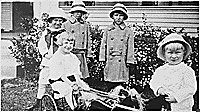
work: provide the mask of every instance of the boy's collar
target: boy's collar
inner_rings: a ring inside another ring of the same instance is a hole
[[[116,29],[114,28],[118,27],[122,30],[124,30],[126,28],[126,24],[123,22],[122,24],[118,25],[113,22],[113,24],[108,27],[110,29],[108,30]]]

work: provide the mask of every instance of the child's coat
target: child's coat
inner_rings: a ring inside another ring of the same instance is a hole
[[[126,64],[129,63],[134,63],[134,38],[133,31],[128,27],[124,24],[120,25],[120,26],[112,24],[113,25],[108,26],[105,30],[101,44],[99,57],[99,61],[106,61],[106,66],[104,70],[104,79],[107,81],[114,81],[118,82],[123,81],[127,81],[129,77],[129,69]]]

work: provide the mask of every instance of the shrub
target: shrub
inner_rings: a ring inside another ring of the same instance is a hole
[[[24,78],[30,78],[29,75],[35,72],[39,71],[39,66],[42,59],[42,58],[37,47],[37,44],[40,38],[41,34],[41,32],[45,29],[43,28],[48,26],[42,26],[37,18],[32,19],[32,20],[24,18],[21,24],[21,27],[24,28],[25,31],[29,33],[21,33],[17,36],[19,37],[13,37],[11,40],[11,41],[13,45],[8,47],[9,48],[11,52],[10,53],[22,67],[24,70]]]

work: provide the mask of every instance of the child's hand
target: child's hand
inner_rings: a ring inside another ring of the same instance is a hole
[[[177,101],[173,95],[169,93],[167,95],[169,96],[165,97],[165,100],[171,103],[177,103]]]
[[[50,59],[52,56],[53,55],[47,54],[46,53],[45,58]]]
[[[84,82],[85,81],[80,80],[78,83],[78,84],[81,88],[86,90],[90,90],[90,89],[89,85]]]
[[[166,89],[162,87],[160,87],[157,91],[158,95],[166,95]]]
[[[79,87],[78,84],[73,82],[71,85],[72,89],[76,91],[76,89],[77,91]]]
[[[129,67],[131,65],[128,63],[126,63],[126,66]]]

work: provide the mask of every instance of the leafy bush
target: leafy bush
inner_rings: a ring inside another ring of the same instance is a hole
[[[43,28],[48,26],[46,24],[42,25],[40,23],[38,19],[36,18],[32,19],[32,20],[24,18],[23,17],[23,22],[21,23],[21,27],[25,29],[28,33],[21,33],[17,36],[19,37],[13,37],[11,40],[11,41],[13,45],[8,47],[9,48],[11,52],[10,53],[22,67],[23,68],[25,73],[24,74],[24,79],[29,78],[31,77],[27,76],[36,71],[39,71],[39,66],[42,59],[42,58],[37,47],[38,42],[40,38],[42,31],[46,28]]]
[[[89,60],[88,58],[87,64],[88,62],[89,73],[90,75],[93,79],[103,81],[103,69],[105,64],[101,62],[99,62],[99,54],[101,42],[101,40],[103,36],[102,28],[101,30],[97,24],[96,26],[90,25],[90,27],[91,35],[90,35],[92,39],[92,52],[93,56],[92,59]]]

